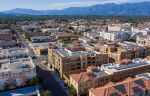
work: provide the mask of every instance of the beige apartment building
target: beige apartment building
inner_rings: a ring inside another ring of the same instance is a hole
[[[54,49],[55,48],[49,48],[48,53],[49,65],[50,63],[51,67],[55,69],[60,73],[61,77],[66,78],[64,79],[69,80],[69,74],[76,72],[79,72],[86,69],[87,67],[92,65],[95,66],[100,66],[100,65],[108,63],[108,55],[104,53],[98,53],[94,51],[71,51],[67,49],[63,49],[62,47],[62,49],[58,48]]]
[[[148,48],[142,47],[143,46],[139,46],[135,43],[127,42],[120,43],[119,41],[119,43],[111,42],[112,43],[108,42],[107,43],[103,43],[97,44],[95,46],[96,50],[101,52],[109,54],[110,59],[111,57],[110,62],[114,62],[119,63],[123,60],[126,59],[131,59],[131,60],[135,58],[143,58],[147,56],[148,54],[148,50],[149,52]]]

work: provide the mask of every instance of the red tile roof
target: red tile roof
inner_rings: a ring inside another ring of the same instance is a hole
[[[123,96],[128,94],[128,96],[134,95],[138,93],[138,92],[142,92],[143,90],[143,92],[148,88],[150,88],[150,85],[147,84],[148,81],[150,84],[150,79],[149,81],[139,78],[127,78],[127,79],[121,82],[116,83],[116,84],[111,82],[106,85],[102,87],[95,88],[90,90],[90,92],[93,92],[91,93],[95,95],[93,96],[112,96],[110,95],[115,94],[115,96]]]

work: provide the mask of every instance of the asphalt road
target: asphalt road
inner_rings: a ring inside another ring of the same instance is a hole
[[[38,76],[42,79],[41,85],[42,84],[43,89],[48,90],[50,90],[52,92],[52,96],[67,96],[67,95],[59,84],[55,79],[50,71],[44,70],[39,67],[37,67],[37,72]]]
[[[55,80],[55,78],[52,73],[47,69],[49,68],[44,68],[43,66],[39,66],[41,65],[39,60],[37,59],[38,60],[34,60],[34,61],[36,65],[36,69],[38,77],[40,77],[42,81],[41,84],[43,89],[48,90],[52,92],[52,96],[68,96],[64,89],[62,87],[59,83],[59,82]],[[29,52],[30,56],[34,56],[34,52],[33,51],[30,47],[28,42],[23,37],[20,33],[21,32],[17,32],[17,34],[19,38],[22,42],[25,47],[29,49]]]
[[[30,47],[28,42],[26,40],[19,31],[18,33],[17,31],[17,35],[20,40],[20,42],[21,40],[23,45],[25,45],[23,46],[29,49],[29,52],[30,56],[34,56],[34,52],[33,51]]]

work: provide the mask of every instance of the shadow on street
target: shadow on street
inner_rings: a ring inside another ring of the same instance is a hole
[[[51,91],[52,95],[53,96],[67,96],[67,95],[56,80],[54,78],[52,75],[52,73],[50,71],[44,70],[37,66],[37,74],[39,78],[40,78],[42,82],[41,83],[42,87],[44,90],[48,90]]]

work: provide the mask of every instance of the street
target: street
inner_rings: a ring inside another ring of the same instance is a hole
[[[41,57],[37,57],[37,58],[33,60],[36,66],[37,75],[41,80],[42,81],[41,84],[43,89],[45,90],[49,90],[52,94],[52,96],[68,96],[64,89],[60,84],[55,78],[54,73],[53,75],[51,71],[48,70],[50,69],[46,68],[48,67],[42,66],[41,62],[43,61],[39,58]],[[22,35],[20,32],[17,32],[17,34],[19,38],[22,42],[25,47],[29,49],[29,54],[31,57],[36,55],[34,53],[33,51],[31,47],[30,49],[29,43]]]
[[[46,91],[47,89],[50,90],[52,92],[52,96],[67,96],[67,95],[64,91],[60,85],[55,79],[50,71],[45,70],[41,69],[38,65],[37,67],[37,73],[38,75],[42,80],[41,84],[42,82],[42,86]]]

